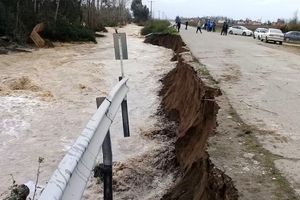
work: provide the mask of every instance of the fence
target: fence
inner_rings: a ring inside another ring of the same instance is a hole
[[[128,112],[123,112],[125,109],[123,106],[126,102],[126,109],[127,106],[126,96],[129,90],[126,84],[127,84],[128,79],[122,79],[112,90],[106,98],[101,99],[97,99],[97,106],[100,106],[87,125],[79,137],[60,163],[58,167],[53,174],[41,195],[40,200],[77,200],[81,199],[99,153],[102,147],[103,152],[104,170],[106,175],[104,171],[104,199],[112,199],[111,181],[112,162],[111,145],[109,129],[113,121],[118,110],[122,104],[122,112],[123,119],[126,118],[128,123]],[[130,135],[124,135],[128,137]]]
[[[45,24],[43,23],[39,23],[41,24],[37,24],[32,31],[30,35],[30,37],[36,45],[39,48],[43,48],[45,46],[45,42],[41,36],[38,34],[43,31],[45,27]]]

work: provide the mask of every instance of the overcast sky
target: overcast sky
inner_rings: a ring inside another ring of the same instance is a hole
[[[225,16],[236,19],[242,19],[249,18],[253,20],[262,19],[263,22],[269,20],[273,21],[279,18],[289,19],[293,17],[294,13],[298,10],[298,16],[300,16],[300,0],[153,0],[153,6],[154,16],[158,18],[158,12],[162,17],[162,13],[172,19],[178,15],[183,17],[212,16]],[[150,8],[150,0],[143,0],[143,4],[146,4]]]

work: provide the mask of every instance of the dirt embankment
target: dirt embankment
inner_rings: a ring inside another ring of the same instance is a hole
[[[238,193],[232,182],[231,178],[215,167],[209,158],[206,148],[208,137],[213,134],[217,125],[216,120],[216,116],[219,108],[214,98],[220,94],[219,89],[201,80],[194,68],[185,60],[184,56],[179,55],[186,50],[180,36],[160,35],[152,35],[151,38],[147,38],[145,42],[173,49],[177,55],[178,61],[177,67],[168,74],[162,81],[164,85],[160,94],[162,97],[162,107],[169,119],[178,123],[178,127],[176,132],[177,140],[175,144],[176,156],[180,166],[182,174],[178,179],[175,185],[164,195],[163,199],[167,200],[172,199],[186,200],[190,199],[201,200],[231,200],[238,199]]]
[[[154,45],[161,46],[166,47],[164,48],[172,49],[175,53],[174,57],[170,60],[173,61],[179,60],[179,55],[180,53],[190,51],[185,47],[186,45],[183,41],[180,35],[174,35],[170,36],[169,34],[152,34],[152,35],[148,37],[145,39],[145,43],[149,43]]]

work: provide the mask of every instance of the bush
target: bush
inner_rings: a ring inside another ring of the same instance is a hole
[[[170,22],[166,20],[153,20],[148,22],[147,22],[144,27],[141,31],[142,36],[143,35],[146,35],[152,33],[164,33],[177,34],[176,30],[172,27],[170,27]]]
[[[300,23],[291,23],[287,25],[288,29],[288,31],[300,31]]]
[[[69,42],[74,41],[89,41],[96,42],[94,31],[91,30],[80,25],[75,25],[70,23],[65,20],[64,20],[59,19],[56,23],[52,22],[53,23],[48,23],[45,30],[43,31],[42,36],[53,41]]]

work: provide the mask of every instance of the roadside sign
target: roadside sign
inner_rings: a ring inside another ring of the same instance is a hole
[[[127,60],[128,58],[128,52],[127,47],[126,34],[124,33],[115,33],[113,34],[114,42],[115,56],[116,60]]]

